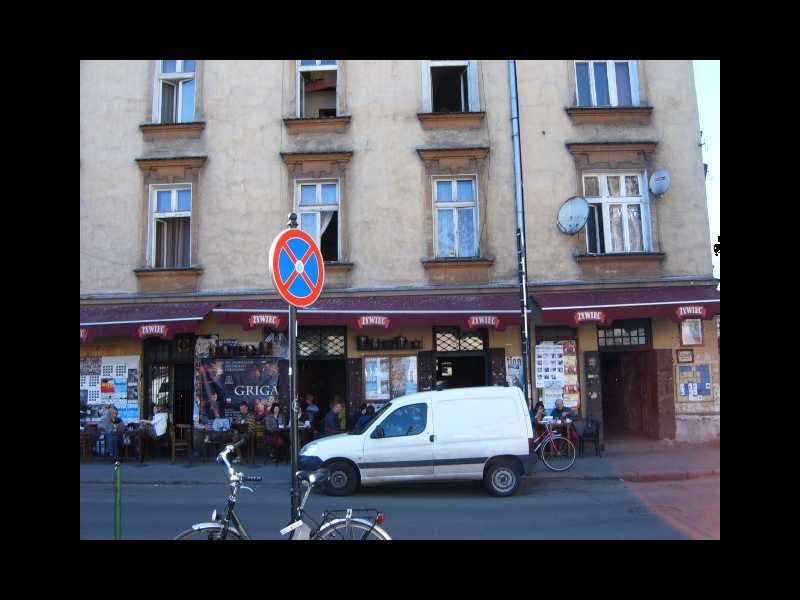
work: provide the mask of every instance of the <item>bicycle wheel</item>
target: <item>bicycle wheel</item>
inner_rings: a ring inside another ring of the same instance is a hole
[[[568,469],[575,463],[576,451],[574,444],[566,438],[558,437],[549,439],[544,445],[541,450],[541,458],[548,469],[555,471],[563,471]]]
[[[320,540],[392,540],[387,532],[378,526],[370,527],[370,523],[364,520],[358,519],[350,519],[349,526],[345,519],[338,519],[327,523],[322,526],[316,536],[311,539]]]
[[[195,529],[191,528],[182,532],[176,536],[173,540],[190,540],[194,541],[201,540],[205,540],[221,541],[222,529],[222,525],[210,525]],[[243,539],[238,532],[233,529],[229,528],[227,533],[226,540],[239,540]]]

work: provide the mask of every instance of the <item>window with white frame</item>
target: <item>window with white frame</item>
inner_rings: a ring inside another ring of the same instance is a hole
[[[457,177],[455,178],[434,178],[433,185],[434,220],[436,256],[444,258],[449,257],[477,257],[479,253],[478,209],[475,177]]]
[[[480,111],[478,92],[477,61],[471,60],[429,60],[422,61],[423,79],[423,112],[445,113],[476,112]]]
[[[639,87],[637,65],[637,61],[633,60],[580,60],[575,62],[577,99],[578,106],[594,107],[639,106]]]
[[[300,228],[311,235],[317,243],[325,261],[338,261],[340,252],[339,243],[339,213],[340,201],[338,180],[320,180],[318,181],[298,181],[296,191],[296,210],[298,214]]]
[[[587,251],[592,254],[645,252],[648,248],[648,224],[646,199],[642,194],[643,177],[641,173],[586,173],[583,177],[584,195],[589,203],[590,210],[587,225]]]
[[[297,87],[297,116],[313,118],[334,117],[338,115],[338,60],[326,60],[308,59],[297,61],[298,82]]]
[[[195,121],[195,91],[196,60],[158,60],[156,74],[156,87],[154,103],[154,122],[163,124],[186,123]]]
[[[155,268],[183,268],[191,266],[191,233],[192,191],[190,183],[178,186],[165,186],[157,185],[151,186],[151,196],[152,216],[150,226],[150,265]]]

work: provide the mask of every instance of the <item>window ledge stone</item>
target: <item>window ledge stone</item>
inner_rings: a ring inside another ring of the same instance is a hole
[[[632,252],[630,253],[618,253],[592,254],[582,253],[575,256],[576,262],[593,262],[597,263],[619,261],[619,260],[634,261],[660,262],[665,260],[666,254],[663,252]]]
[[[485,119],[485,112],[479,112],[438,113],[417,113],[423,129],[476,129],[481,127]]]
[[[421,262],[426,269],[441,267],[464,266],[490,267],[494,263],[494,258],[490,257],[485,257],[465,258],[458,257],[454,258],[423,258]]]
[[[135,276],[136,274],[139,293],[187,292],[197,292],[199,280],[204,271],[202,267],[194,266],[183,268],[157,268],[147,267],[134,269]]]
[[[341,115],[334,117],[316,117],[284,118],[283,121],[289,134],[318,133],[341,133],[345,131],[351,120],[351,116],[347,115]]]
[[[347,272],[351,271],[355,267],[355,263],[351,262],[341,261],[326,261],[324,263],[326,271],[329,270],[333,272]]]
[[[204,121],[169,124],[154,124],[150,123],[142,124],[139,127],[142,132],[145,141],[151,141],[157,139],[190,138],[199,138],[206,125]]]
[[[650,123],[653,107],[649,106],[598,107],[574,107],[566,107],[565,110],[572,121],[574,125],[585,124],[637,124],[646,125]]]

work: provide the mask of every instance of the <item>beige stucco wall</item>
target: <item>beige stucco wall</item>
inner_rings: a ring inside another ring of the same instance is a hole
[[[575,105],[573,61],[545,60],[541,61],[517,61],[529,274],[531,281],[560,281],[584,279],[580,266],[573,258],[575,251],[586,252],[583,235],[566,236],[556,228],[556,215],[560,206],[568,197],[582,193],[573,156],[567,150],[565,143],[657,141],[659,145],[648,167],[648,173],[665,167],[671,173],[672,185],[664,198],[652,200],[654,219],[657,224],[653,236],[666,254],[661,275],[688,275],[710,277],[712,272],[702,155],[699,146],[699,120],[691,61],[640,61],[641,104],[654,106],[649,125],[589,124],[573,125],[564,108]]]

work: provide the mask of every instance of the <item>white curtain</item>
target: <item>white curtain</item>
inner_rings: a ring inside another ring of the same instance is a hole
[[[320,238],[321,238],[331,221],[336,211],[321,211],[320,216]]]

